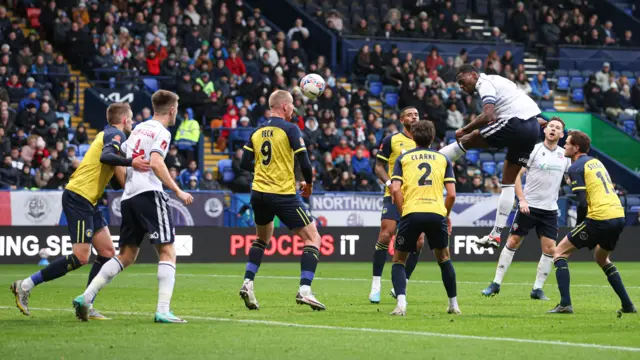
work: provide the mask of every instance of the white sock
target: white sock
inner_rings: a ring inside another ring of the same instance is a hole
[[[397,298],[397,305],[402,307],[406,307],[407,305],[406,299],[406,295],[398,295]]]
[[[28,277],[22,281],[21,286],[22,290],[25,291],[29,291],[35,287],[35,285],[31,277]]]
[[[458,142],[454,142],[442,148],[438,151],[448,157],[450,161],[454,162],[459,158],[466,152]]]
[[[86,289],[84,293],[85,301],[88,303],[93,303],[94,298],[102,288],[111,282],[116,275],[122,271],[124,267],[118,259],[117,257],[113,257],[112,259],[105,263],[102,267],[99,272]]]
[[[170,312],[170,304],[175,283],[176,268],[174,263],[167,261],[160,261],[158,264],[158,283],[159,287],[158,298],[157,312],[164,314]]]
[[[551,272],[553,264],[553,255],[548,255],[543,253],[541,257],[537,268],[537,272],[536,279],[534,284],[533,289],[542,289],[550,272]]]
[[[453,298],[449,298],[449,307],[452,308],[458,308],[457,297],[451,297]]]
[[[515,199],[515,189],[513,184],[509,185],[504,185],[503,183],[501,193],[498,202],[495,223],[494,227],[491,233],[492,236],[499,236],[506,225],[508,217],[512,210]]]
[[[381,276],[373,276],[373,278],[371,288],[371,292],[380,292],[381,288]]]
[[[303,294],[306,294],[311,293],[311,286],[307,285],[301,285],[299,288],[299,292]]]
[[[509,249],[506,245],[501,252],[500,255],[496,272],[495,277],[493,282],[498,283],[496,284],[501,284],[506,273],[508,269],[512,262],[516,250]]]

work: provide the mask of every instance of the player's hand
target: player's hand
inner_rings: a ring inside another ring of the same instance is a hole
[[[446,217],[447,225],[448,234],[451,235],[452,231],[452,226],[450,217]]]
[[[523,200],[519,202],[519,211],[525,214],[529,214],[530,212],[529,206],[526,200]]]
[[[186,205],[190,205],[192,202],[193,204],[193,196],[190,194],[183,191],[179,191],[181,192],[176,193],[176,196]]]
[[[463,128],[456,130],[455,135],[457,140],[458,140],[465,135],[466,135],[466,133]]]
[[[541,127],[544,128],[547,126],[548,122],[548,121],[542,118],[538,117],[537,119]]]
[[[312,188],[313,188],[312,184],[309,184],[304,181],[301,181],[300,184],[301,197],[307,198],[311,196],[312,192]]]
[[[132,167],[137,170],[143,172],[149,171],[151,167],[150,166],[150,162],[146,160],[141,156],[134,158],[132,162]]]

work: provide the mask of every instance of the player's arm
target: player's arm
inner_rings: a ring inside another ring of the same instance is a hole
[[[452,163],[447,159],[447,163],[445,171],[445,175],[443,180],[447,194],[445,198],[446,217],[448,229],[448,233],[451,234],[452,227],[451,225],[450,214],[454,205],[456,197],[455,180]]]
[[[527,171],[525,167],[523,167],[518,174],[515,181],[515,192],[518,199],[519,205],[519,211],[524,212],[522,213],[529,214],[529,207],[524,195],[522,181],[522,177]]]
[[[572,166],[569,170],[569,174],[571,181],[572,192],[576,195],[577,199],[577,223],[581,223],[586,217],[588,210],[588,205],[586,195],[586,186],[584,178],[584,164],[582,163],[577,166]]]
[[[121,166],[117,166],[115,167],[114,168],[114,174],[117,180],[123,189],[124,189],[126,181],[126,168]]]
[[[478,80],[477,89],[479,95],[480,95],[483,105],[483,112],[472,122],[468,124],[461,129],[457,131],[457,136],[460,131],[462,135],[467,134],[483,126],[495,121],[495,106],[497,99],[497,90],[491,82],[482,80]]]
[[[401,160],[403,156],[400,156],[396,161],[392,178],[391,179],[390,191],[393,201],[397,208],[400,214],[402,213],[404,198],[401,188],[403,181],[403,172]]]
[[[254,165],[255,156],[253,148],[248,145],[252,143],[250,139],[247,144],[243,147],[244,152],[243,153],[240,164],[240,168],[247,171],[252,172],[255,170]]]
[[[107,165],[114,166],[134,167],[136,169],[140,171],[149,171],[149,162],[142,157],[139,157],[135,159],[127,158],[121,154],[121,140],[126,136],[122,133],[114,132],[109,134],[105,134],[103,139],[104,145],[100,158],[100,162]]]
[[[294,125],[287,132],[289,142],[295,156],[296,161],[299,163],[301,172],[303,176],[304,182],[301,184],[302,196],[306,198],[311,195],[313,186],[313,171],[302,135],[299,128]]]
[[[374,172],[380,181],[388,187],[391,185],[391,181],[387,171],[387,167],[390,155],[391,155],[391,134],[383,139],[382,143],[377,154]]]
[[[165,163],[165,159],[167,152],[168,145],[171,139],[171,134],[167,131],[157,137],[150,151],[150,167],[154,173],[166,187],[175,192],[177,197],[184,202],[185,205],[190,205],[193,201],[193,197],[189,194],[181,190],[177,183],[173,180]]]

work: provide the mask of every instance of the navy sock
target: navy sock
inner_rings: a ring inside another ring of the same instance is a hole
[[[307,245],[303,249],[303,253],[301,257],[301,265],[300,286],[306,285],[311,286],[315,273],[319,259],[319,250],[314,246]]]
[[[570,288],[570,276],[567,259],[565,258],[559,258],[554,261],[554,265],[556,269],[556,277],[561,297],[560,306],[567,306],[571,305]]]
[[[44,281],[43,279],[42,270],[39,271],[31,275],[30,277],[34,284],[36,286]]]
[[[396,296],[401,295],[406,295],[406,281],[407,277],[405,264],[399,263],[394,263],[392,266],[392,282],[396,295]]]
[[[441,272],[442,280],[449,298],[457,297],[457,293],[456,274],[451,259],[446,260],[446,261],[439,263],[440,269],[441,267]]]
[[[633,304],[626,291],[619,273],[616,267],[612,262],[602,268],[609,282],[616,293],[619,297],[623,308],[629,308],[633,306]]]
[[[261,264],[265,249],[267,248],[268,244],[259,239],[253,241],[252,245],[249,251],[249,260],[246,265],[246,269],[244,278],[253,281],[258,270]]]
[[[73,254],[64,257],[60,257],[53,261],[48,266],[41,270],[42,280],[43,282],[47,282],[58,278],[63,276],[67,273],[71,271],[75,270],[81,267],[82,265],[79,259]]]
[[[419,254],[414,252],[413,252],[409,254],[405,264],[406,272],[406,279],[410,279],[412,274],[416,267],[419,259]]]
[[[387,258],[388,249],[388,245],[383,244],[379,242],[376,242],[373,260],[373,276],[382,276],[383,271]]]

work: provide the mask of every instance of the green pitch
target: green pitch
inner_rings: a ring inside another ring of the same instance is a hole
[[[244,269],[244,264],[222,264],[178,265],[178,275],[172,305],[175,314],[189,320],[186,325],[162,325],[153,323],[157,292],[156,265],[135,265],[118,276],[97,298],[96,307],[113,320],[82,323],[74,318],[70,304],[73,297],[81,293],[86,283],[88,267],[35,289],[30,299],[32,318],[20,314],[8,289],[13,280],[25,277],[38,268],[34,266],[0,266],[0,282],[5,285],[0,301],[0,359],[299,359],[470,359],[481,358],[504,359],[596,359],[640,359],[640,316],[631,314],[618,319],[615,312],[621,305],[601,270],[593,263],[570,263],[575,315],[553,315],[544,313],[555,305],[559,298],[554,275],[550,275],[545,291],[552,301],[545,302],[529,300],[529,293],[535,276],[536,264],[513,262],[499,296],[489,299],[481,297],[480,292],[494,276],[495,263],[454,263],[457,272],[459,304],[464,315],[454,316],[445,314],[447,301],[438,266],[432,261],[420,263],[408,288],[408,315],[402,318],[388,316],[396,302],[386,294],[390,288],[390,262],[386,266],[382,302],[378,305],[371,305],[367,299],[370,286],[371,265],[366,263],[320,263],[313,287],[319,300],[325,303],[328,311],[318,312],[295,304],[299,270],[299,264],[270,263],[266,258],[256,279],[256,293],[261,307],[260,311],[248,311],[238,295]],[[616,263],[631,297],[640,306],[640,263]]]

